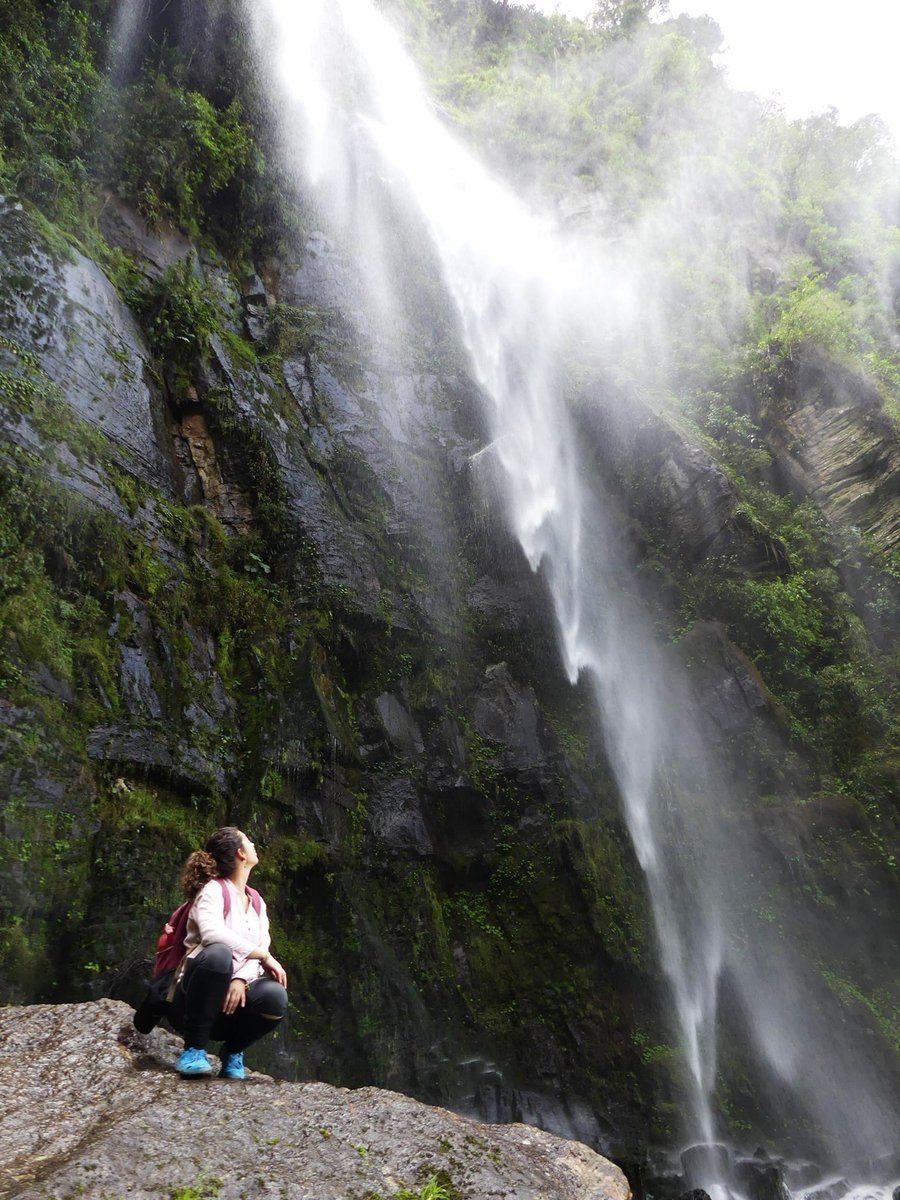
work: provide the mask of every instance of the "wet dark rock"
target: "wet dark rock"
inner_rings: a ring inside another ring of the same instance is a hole
[[[396,1094],[367,1087],[352,1092],[317,1083],[282,1083],[251,1071],[245,1084],[222,1081],[184,1082],[171,1069],[181,1042],[161,1028],[144,1037],[133,1031],[130,1006],[105,999],[91,1004],[7,1008],[0,1011],[0,1085],[17,1103],[3,1106],[0,1122],[0,1193],[21,1198],[120,1195],[149,1200],[214,1185],[219,1200],[235,1200],[246,1195],[249,1181],[258,1194],[276,1194],[288,1200],[345,1200],[349,1195],[393,1194],[443,1172],[461,1200],[479,1200],[487,1194],[499,1200],[629,1200],[629,1187],[620,1170],[585,1146],[521,1125],[490,1128]],[[227,1136],[197,1137],[201,1130],[227,1130]]]
[[[618,502],[622,507],[621,525],[627,515],[653,536],[677,562],[691,566],[712,558],[732,571],[748,574],[780,573],[787,565],[783,549],[762,531],[750,526],[742,516],[739,497],[717,462],[706,450],[692,443],[679,426],[648,406],[639,396],[631,396],[587,406],[581,415],[586,435],[597,456],[598,467],[610,486],[609,506]]]
[[[66,259],[56,258],[43,247],[28,216],[8,204],[0,207],[0,332],[35,353],[42,369],[59,388],[64,402],[90,426],[103,434],[124,470],[144,484],[172,495],[174,479],[171,461],[161,447],[167,446],[163,408],[159,396],[151,389],[145,371],[148,352],[133,317],[99,267],[76,250]]]
[[[154,281],[160,279],[167,268],[193,254],[192,244],[181,232],[162,223],[151,233],[137,211],[111,193],[106,193],[99,216],[99,227],[109,245],[123,250],[136,262],[146,277]]]
[[[346,589],[346,597],[356,610],[373,616],[377,615],[376,601],[382,591],[376,567],[376,554],[360,529],[348,520],[328,491],[327,486],[305,458],[298,457],[282,464],[282,475],[288,494],[287,504],[292,518],[311,540],[316,550],[324,584],[335,588]]]
[[[362,286],[358,270],[327,235],[320,231],[312,231],[304,241],[302,264],[296,270],[283,276],[280,282],[280,295],[284,301],[298,307],[310,304],[360,313],[364,309]]]
[[[508,633],[520,631],[534,618],[534,610],[521,586],[516,584],[509,584],[483,575],[467,594],[467,603],[482,629],[486,627]]]
[[[158,718],[162,717],[162,707],[153,685],[149,663],[146,655],[142,649],[125,645],[119,647],[119,670],[120,694],[127,708],[132,715]]]
[[[711,722],[721,731],[730,732],[740,730],[759,717],[773,711],[773,704],[758,671],[745,654],[728,639],[724,626],[716,622],[702,622],[693,627],[680,644],[681,659],[690,667],[702,708]]]
[[[682,544],[690,547],[693,555],[698,558],[721,551],[727,543],[733,496],[728,480],[712,460],[700,450],[671,439],[661,457],[656,485],[673,531]]]
[[[451,717],[438,715],[438,719],[429,731],[424,766],[427,784],[430,790],[441,792],[465,785],[463,775],[466,765],[466,751],[464,737],[457,721]]]
[[[311,406],[313,402],[313,388],[304,363],[300,361],[291,359],[285,359],[282,366],[286,385],[291,395],[296,402],[305,423],[309,420]]]
[[[70,704],[75,698],[70,684],[64,679],[60,679],[53,675],[45,664],[38,664],[32,675],[39,688],[47,694],[57,697]]]
[[[4,699],[0,697],[0,727],[13,727],[28,715],[25,709],[16,706]]]
[[[789,1200],[789,1195],[785,1186],[782,1166],[766,1158],[755,1156],[751,1159],[737,1159],[734,1166],[734,1176],[742,1193],[750,1200]]]
[[[609,1140],[610,1124],[586,1104],[570,1097],[551,1095],[535,1091],[507,1087],[498,1071],[487,1070],[482,1076],[474,1095],[473,1111],[479,1119],[489,1124],[521,1123],[533,1127],[595,1147],[602,1146]]]
[[[266,306],[269,298],[264,282],[258,274],[254,273],[241,281],[241,294],[246,304]]]
[[[248,303],[245,306],[245,319],[248,332],[252,340],[259,343],[264,342],[268,333],[268,310],[264,304]]]
[[[412,780],[403,777],[382,779],[378,778],[369,800],[366,819],[368,828],[381,844],[392,851],[417,857],[426,857],[433,852],[432,842],[424,821],[418,789]]]
[[[463,784],[440,792],[430,798],[427,814],[427,821],[435,853],[446,862],[460,869],[469,864],[474,864],[493,855],[493,840],[491,831],[489,806],[482,793],[472,786]]]
[[[677,1200],[712,1200],[708,1192],[701,1188],[695,1188],[680,1194]]]
[[[384,693],[375,700],[375,707],[388,740],[402,753],[411,758],[420,758],[424,750],[424,743],[419,727],[396,696]]]
[[[900,1176],[900,1149],[896,1149],[886,1153],[871,1157],[853,1165],[853,1175],[884,1184],[893,1184]]]
[[[113,765],[147,778],[155,778],[178,790],[190,791],[196,788],[206,791],[213,787],[223,789],[226,783],[225,762],[208,754],[203,754],[161,726],[140,726],[119,722],[111,725],[98,726],[90,730],[86,739],[86,752],[92,760]]]
[[[506,665],[502,663],[486,669],[483,685],[475,705],[473,723],[476,730],[482,737],[499,744],[502,749],[500,756],[503,765],[516,770],[533,770],[544,765],[546,760],[539,739],[539,716],[534,691],[529,687],[521,688],[514,682]]]

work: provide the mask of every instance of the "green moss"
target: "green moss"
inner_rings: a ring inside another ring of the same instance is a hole
[[[106,703],[115,704],[113,655],[105,633],[106,616],[101,597],[92,591],[82,556],[94,545],[98,526],[90,509],[71,494],[44,481],[37,461],[11,447],[8,456],[0,462],[0,539],[5,565],[0,591],[0,609],[5,635],[0,646],[0,682],[9,696],[24,700],[36,692],[30,675],[42,666],[60,681],[72,685],[86,684],[82,718],[96,712],[99,699],[93,679],[106,689]]]
[[[588,903],[591,922],[601,939],[607,953],[616,960],[644,969],[649,965],[651,948],[648,942],[650,923],[642,881],[636,875],[636,866],[619,824],[564,819],[559,824],[556,835],[572,857],[573,866]]]
[[[59,934],[59,930],[50,930],[46,921],[29,920],[27,928],[23,917],[17,915],[0,925],[0,962],[4,983],[2,992],[5,1002],[22,1002],[45,992],[47,981],[47,967],[52,958],[53,944]]]
[[[225,328],[220,335],[232,357],[233,361],[242,367],[252,367],[257,365],[258,361],[256,352],[251,344],[237,334]]]
[[[310,644],[310,665],[312,682],[321,707],[322,716],[330,733],[349,754],[357,755],[358,736],[355,719],[348,695],[339,683],[340,673],[335,663],[329,661],[321,644],[313,638]]]
[[[60,389],[43,371],[36,356],[11,339],[0,335],[0,404],[8,413],[26,418],[48,447],[61,443],[66,444],[80,461],[103,461],[107,456],[108,443],[102,433],[78,416],[64,400]]]
[[[144,831],[172,835],[173,843],[185,848],[185,853],[204,842],[209,831],[210,815],[208,801],[199,797],[187,801],[161,787],[152,787],[121,776],[103,788],[94,808],[94,815],[102,824],[108,835],[129,833],[140,837]]]
[[[850,979],[844,977],[832,969],[823,966],[820,971],[829,988],[844,1008],[863,1016],[875,1025],[887,1045],[900,1055],[900,1008],[894,995],[886,988],[869,993],[864,991]]]
[[[267,314],[265,349],[268,356],[277,362],[286,358],[303,358],[315,351],[324,334],[329,311],[313,307],[301,309],[285,303],[277,303],[270,308]]]
[[[217,1178],[201,1175],[194,1184],[175,1187],[170,1193],[169,1200],[215,1200],[219,1195],[223,1186],[223,1181]]]

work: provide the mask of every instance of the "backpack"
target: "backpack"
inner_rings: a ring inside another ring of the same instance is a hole
[[[193,903],[193,898],[184,901],[171,915],[165,924],[158,940],[153,971],[154,979],[176,969],[184,956],[188,916]],[[218,881],[222,888],[225,920],[227,920],[231,906],[231,895],[225,879],[219,877]],[[258,892],[247,885],[246,892],[257,915],[261,914],[261,898]]]

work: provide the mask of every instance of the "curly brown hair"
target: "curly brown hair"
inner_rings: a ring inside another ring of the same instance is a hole
[[[217,877],[226,878],[231,875],[235,868],[237,850],[243,845],[243,835],[235,826],[220,827],[208,838],[205,849],[192,852],[184,864],[181,879],[182,890],[188,899],[192,899],[209,880]]]

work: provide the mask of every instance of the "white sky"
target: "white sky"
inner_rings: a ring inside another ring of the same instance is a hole
[[[836,106],[843,124],[877,111],[892,130],[896,143],[900,149],[900,3],[896,0],[729,0],[669,0],[669,14],[711,15],[724,33],[724,52],[721,61],[735,87],[768,96],[778,95],[791,119]],[[526,0],[542,11],[584,17],[595,8],[594,0]]]

